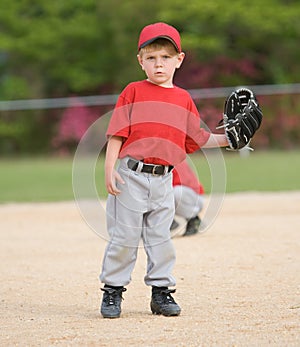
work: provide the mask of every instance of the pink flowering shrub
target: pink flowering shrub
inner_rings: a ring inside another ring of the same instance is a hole
[[[56,133],[52,140],[52,145],[55,150],[62,154],[67,154],[74,149],[82,137],[93,122],[99,117],[98,112],[94,111],[86,106],[81,102],[77,99],[73,99],[71,104],[69,108],[64,111],[58,123]]]
[[[264,116],[262,125],[252,142],[260,148],[274,148],[293,149],[299,147],[300,141],[300,104],[299,95],[295,94],[290,94],[286,95],[275,95],[259,96],[258,99],[263,111]]]
[[[232,86],[265,84],[260,79],[263,75],[260,70],[260,62],[254,62],[246,58],[237,60],[229,57],[219,56],[212,61],[208,62],[202,62],[195,57],[189,56],[184,62],[181,69],[176,72],[175,81],[178,85],[188,89],[193,89],[210,88]],[[299,147],[300,143],[300,102],[299,95],[295,94],[291,94],[277,95],[257,95],[258,99],[264,114],[262,125],[255,135],[251,143],[255,148],[266,149],[274,148],[289,149],[293,149]],[[225,98],[205,99],[194,100],[198,107],[202,120],[209,128],[213,132],[219,132],[223,130],[216,130],[217,125],[222,116]]]
[[[256,133],[251,142],[251,145],[256,149],[294,149],[300,146],[300,100],[298,95],[289,94],[287,95],[261,95],[257,97],[263,112],[263,120],[261,126]],[[222,129],[216,131],[216,127],[222,118],[224,98],[220,98],[218,99],[211,99],[200,101],[198,107],[202,120],[212,133],[223,133]]]
[[[208,88],[241,85],[247,81],[247,84],[256,83],[260,76],[259,69],[252,61],[246,58],[244,59],[235,60],[229,57],[221,56],[216,57],[213,61],[203,62],[192,56],[186,58],[181,68],[176,72],[175,81],[178,85],[182,86],[187,89]]]

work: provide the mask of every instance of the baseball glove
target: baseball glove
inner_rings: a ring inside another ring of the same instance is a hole
[[[250,89],[244,88],[239,88],[232,92],[225,101],[222,127],[224,127],[226,136],[231,150],[238,150],[248,146],[252,138],[259,127],[260,127],[263,115],[256,98],[254,94]]]

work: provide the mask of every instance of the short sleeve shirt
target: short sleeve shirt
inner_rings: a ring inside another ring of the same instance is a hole
[[[119,158],[123,158],[127,156],[149,163],[161,165],[176,165],[185,159],[186,153],[191,153],[197,150],[206,143],[211,134],[200,127],[200,116],[196,107],[189,93],[185,90],[176,86],[172,88],[164,88],[145,80],[131,83],[123,90],[119,97],[106,133],[107,136],[119,136],[123,138],[123,143],[119,154]]]

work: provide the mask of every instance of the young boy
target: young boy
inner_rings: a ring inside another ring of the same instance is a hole
[[[175,290],[168,287],[174,287],[176,283],[172,273],[175,261],[175,251],[170,236],[170,228],[174,215],[175,204],[172,183],[172,168],[185,159],[186,154],[205,147],[228,146],[226,135],[213,135],[200,128],[200,118],[197,109],[188,92],[174,85],[173,78],[176,69],[180,68],[185,56],[181,49],[180,35],[175,28],[164,23],[156,23],[146,26],[140,33],[138,45],[138,62],[147,76],[146,80],[130,83],[120,94],[107,131],[108,141],[105,164],[105,173],[106,187],[109,194],[107,201],[107,226],[110,239],[104,255],[100,280],[104,283],[101,313],[104,318],[115,318],[120,317],[122,294],[131,280],[131,276],[137,257],[139,243],[142,238],[147,258],[147,267],[144,279],[145,284],[152,287],[152,296],[150,305],[152,313],[167,316],[178,316],[182,311],[171,295]],[[114,170],[118,159],[120,160],[118,170]]]

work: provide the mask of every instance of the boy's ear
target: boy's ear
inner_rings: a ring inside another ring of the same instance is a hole
[[[138,53],[137,58],[139,63],[142,68],[143,71],[144,69],[142,59],[140,55]]]
[[[177,69],[180,68],[181,65],[185,57],[185,53],[183,52],[182,52],[178,54],[178,62],[176,66]]]

